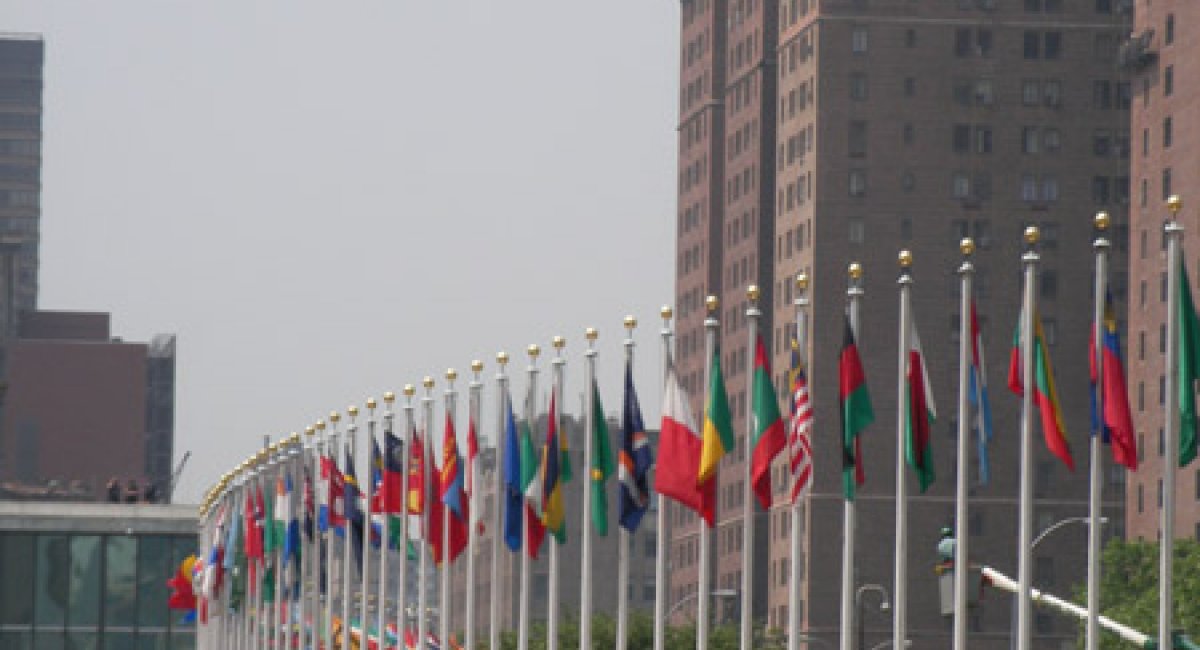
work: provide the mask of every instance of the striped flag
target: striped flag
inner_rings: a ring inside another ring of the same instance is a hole
[[[813,460],[811,436],[812,411],[805,370],[801,361],[798,343],[793,340],[792,349],[791,393],[792,395],[789,422],[788,441],[788,453],[791,483],[791,501],[793,502],[811,492],[813,483]]]
[[[969,375],[969,401],[976,410],[976,427],[978,439],[979,481],[982,486],[990,482],[990,467],[988,452],[988,447],[993,436],[991,411],[987,388],[985,358],[981,333],[978,321],[975,301],[972,296],[970,308],[971,364]]]
[[[1034,406],[1041,414],[1043,435],[1047,448],[1059,458],[1070,470],[1074,471],[1074,463],[1068,441],[1055,383],[1053,371],[1039,314],[1035,311],[1034,315],[1033,360],[1033,398]],[[1022,328],[1019,320],[1010,357],[1009,388],[1015,395],[1022,396],[1024,391],[1021,360]]]
[[[620,525],[631,533],[636,531],[650,504],[650,491],[648,473],[655,461],[646,432],[640,407],[633,381],[632,366],[627,360],[626,367],[622,419],[621,445],[618,472],[618,479],[620,486],[619,517]]]

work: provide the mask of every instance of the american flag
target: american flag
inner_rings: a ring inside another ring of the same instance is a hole
[[[791,499],[793,503],[799,498],[809,493],[812,487],[813,469],[811,435],[812,412],[805,372],[800,357],[797,343],[793,340],[792,349],[791,392],[792,396],[788,428],[788,453],[791,484]]]

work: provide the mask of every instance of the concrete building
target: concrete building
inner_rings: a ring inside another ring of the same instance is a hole
[[[0,338],[14,334],[19,313],[37,308],[40,224],[42,105],[44,45],[40,35],[24,34],[0,34],[0,284],[3,292],[0,301]]]
[[[739,589],[742,552],[756,553],[754,614],[767,628],[784,628],[789,605],[801,607],[806,633],[826,642],[836,639],[839,619],[842,509],[836,359],[841,345],[848,262],[860,261],[866,269],[859,341],[876,415],[863,443],[867,481],[858,498],[856,585],[892,586],[896,433],[896,255],[904,247],[915,254],[913,303],[941,412],[935,426],[936,484],[909,504],[909,627],[915,648],[947,647],[950,623],[938,613],[933,567],[938,529],[953,522],[959,239],[974,237],[977,296],[987,355],[996,440],[991,447],[992,482],[972,487],[972,557],[1006,571],[1016,571],[1019,401],[1005,390],[1007,357],[1020,303],[1021,232],[1028,224],[1042,227],[1041,311],[1056,367],[1066,421],[1078,469],[1071,474],[1038,443],[1036,528],[1086,512],[1087,344],[1091,311],[1092,216],[1101,209],[1113,215],[1113,292],[1125,301],[1124,257],[1128,247],[1130,81],[1116,54],[1132,20],[1122,2],[943,0],[937,2],[797,0],[683,0],[681,6],[678,240],[677,244],[677,365],[698,417],[703,404],[705,295],[720,297],[722,360],[739,440],[738,451],[722,463],[713,589]],[[749,343],[745,324],[746,286],[759,285],[765,337],[773,355],[776,386],[782,388],[794,318],[793,279],[800,270],[811,274],[813,306],[810,378],[815,409],[816,487],[807,513],[802,557],[788,557],[786,508],[759,514],[754,549],[742,549],[741,538]],[[1051,592],[1068,593],[1083,577],[1083,527],[1067,528],[1038,545],[1036,583]],[[696,517],[673,505],[671,603],[696,594]],[[974,613],[971,647],[1007,647],[1010,621],[1008,600],[998,596]],[[1038,647],[1057,648],[1075,639],[1076,625],[1039,611],[1035,625]],[[1123,534],[1124,472],[1112,470],[1104,493],[1109,534]],[[862,606],[868,646],[890,637],[890,620],[869,596]],[[802,562],[802,603],[787,603],[788,563]]]
[[[1200,24],[1200,5],[1185,0],[1137,1],[1132,37],[1123,44],[1121,58],[1131,76],[1133,89],[1132,128],[1135,145],[1131,175],[1135,184],[1135,203],[1131,213],[1131,233],[1135,244],[1129,252],[1129,278],[1132,291],[1128,306],[1129,336],[1128,381],[1140,452],[1140,470],[1131,476],[1126,505],[1129,537],[1151,540],[1159,538],[1162,498],[1162,471],[1167,454],[1163,438],[1163,412],[1165,377],[1166,255],[1162,227],[1168,213],[1164,202],[1172,193],[1182,196],[1184,206],[1178,217],[1184,228],[1184,258],[1188,263],[1194,296],[1199,275],[1193,262],[1200,250],[1196,242],[1200,227],[1200,212],[1196,208],[1200,195],[1200,165],[1196,165],[1196,152],[1200,150],[1200,89],[1194,84],[1200,76],[1200,42],[1193,38],[1176,37],[1189,27]],[[1200,540],[1200,470],[1194,465],[1177,471],[1175,529],[1177,537],[1194,536]],[[1179,450],[1170,450],[1170,457],[1176,458]]]
[[[130,343],[111,337],[109,314],[73,312],[27,312],[22,315],[16,336],[7,342],[6,389],[0,409],[0,474],[7,485],[43,486],[51,482],[70,488],[69,493],[89,501],[105,498],[106,483],[116,476],[125,488],[132,478],[143,490],[148,482],[154,485],[160,498],[165,498],[171,476],[174,435],[174,387],[175,347],[173,335],[159,335],[149,343]],[[8,498],[18,497],[21,493],[10,491]]]
[[[23,503],[0,501],[0,598],[0,647],[15,650],[31,650],[35,648],[195,648],[195,626],[181,623],[182,613],[167,610],[167,579],[174,575],[184,557],[196,552],[197,510],[191,506],[103,504]]]

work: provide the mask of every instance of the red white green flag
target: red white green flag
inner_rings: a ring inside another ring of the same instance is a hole
[[[777,394],[771,381],[770,368],[762,338],[759,336],[756,341],[752,401],[754,424],[751,443],[752,453],[751,478],[753,489],[763,509],[770,509],[772,500],[771,478],[771,464],[777,454],[783,450],[787,442],[785,429],[777,401]]]
[[[925,492],[935,479],[935,473],[932,449],[932,432],[931,425],[936,417],[936,408],[915,321],[909,314],[909,344],[906,373],[906,398],[905,455],[906,461],[917,474],[921,492]]]

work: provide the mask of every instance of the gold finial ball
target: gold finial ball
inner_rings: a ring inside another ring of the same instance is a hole
[[[297,445],[300,443],[301,437],[298,432],[292,432],[289,438],[289,442],[293,445]]]
[[[411,397],[415,394],[415,386],[412,384],[406,384],[403,389],[404,396]]]
[[[326,424],[324,420],[318,420],[315,424],[316,429],[319,431],[324,431],[326,427]]]
[[[540,347],[536,344],[532,344],[527,347],[527,352],[530,357],[535,358],[540,355]]]
[[[509,357],[508,353],[504,351],[497,352],[496,358],[497,362],[502,366],[506,365],[509,361]]]
[[[907,250],[901,250],[898,255],[898,263],[900,267],[906,269],[912,267],[913,257],[911,251]]]
[[[625,329],[630,330],[636,328],[637,324],[636,318],[632,315],[626,315],[623,320],[623,325]]]
[[[1101,211],[1096,213],[1093,220],[1093,224],[1096,229],[1100,231],[1107,230],[1111,222],[1111,217],[1107,211]]]
[[[851,279],[856,280],[861,279],[863,272],[863,268],[861,264],[857,262],[854,262],[849,265],[848,270],[848,274]]]
[[[712,313],[716,312],[719,308],[720,303],[718,298],[714,295],[708,295],[705,300],[705,306],[708,312]]]
[[[432,389],[435,384],[434,379],[430,376],[425,376],[422,381],[422,385],[427,389]]]
[[[457,371],[453,368],[448,368],[445,373],[446,378],[450,383],[456,380],[458,375]]]
[[[604,480],[604,475],[602,470],[598,469],[591,469],[591,477],[593,481],[599,482]]]
[[[341,417],[340,413],[336,412],[337,411],[332,411],[329,416],[330,421],[334,424],[338,423],[340,421]]]
[[[359,410],[356,405],[350,405],[347,409],[348,415],[353,418],[358,416]]]
[[[590,342],[596,341],[598,337],[598,333],[596,329],[589,326],[585,331],[585,338]]]
[[[257,464],[261,465],[265,463],[267,459],[267,454],[266,450],[261,450],[256,454],[255,459]]]
[[[384,393],[383,399],[386,404],[393,404],[396,398],[396,394],[392,391],[388,391]]]
[[[973,254],[976,248],[975,243],[971,237],[967,237],[960,240],[960,251],[962,255],[969,256]]]
[[[760,288],[756,285],[753,284],[748,286],[747,291],[747,298],[751,301],[757,301],[759,297],[760,293]]]
[[[377,402],[373,397],[369,397],[366,401],[366,405],[368,409],[373,410],[377,407]]]
[[[1166,204],[1169,211],[1171,212],[1172,216],[1176,215],[1183,207],[1182,200],[1178,195],[1171,195],[1167,200]]]
[[[810,280],[809,276],[807,272],[800,272],[795,279],[795,288],[802,291],[807,290],[809,286]]]
[[[670,305],[663,305],[660,310],[660,315],[663,320],[670,320],[673,316],[673,311]]]
[[[268,446],[269,452],[273,454],[277,452],[279,448],[279,442],[271,442]]]
[[[1032,245],[1037,243],[1040,239],[1040,231],[1038,227],[1034,226],[1028,226],[1024,232],[1024,239],[1027,244]]]
[[[473,372],[477,373],[481,372],[484,368],[484,363],[480,360],[476,359],[471,362],[471,368]]]
[[[305,434],[310,437],[314,435],[315,435],[315,429],[314,427],[310,425],[305,428]]]
[[[557,350],[561,350],[566,346],[566,341],[564,337],[560,336],[555,336],[552,340],[553,347]]]

